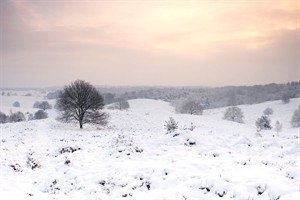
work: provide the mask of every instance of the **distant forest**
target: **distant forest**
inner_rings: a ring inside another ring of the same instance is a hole
[[[300,97],[300,81],[298,82],[290,82],[286,84],[276,84],[274,83],[265,85],[243,86],[231,86],[210,88],[208,87],[97,87],[103,96],[105,104],[110,104],[119,101],[122,99],[127,100],[140,98],[161,100],[169,102],[174,105],[179,104],[184,101],[191,100],[200,102],[205,109],[236,105],[261,103],[267,101],[281,100],[283,98],[296,98]],[[48,93],[47,98],[52,99],[58,97],[60,91],[58,91]]]

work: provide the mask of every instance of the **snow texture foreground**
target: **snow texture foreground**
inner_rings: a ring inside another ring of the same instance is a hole
[[[0,156],[1,170],[0,199],[144,199],[158,200],[167,199],[198,199],[300,199],[300,189],[299,160],[300,152],[299,129],[290,127],[289,121],[293,112],[300,103],[300,99],[292,99],[289,104],[283,104],[279,101],[265,103],[261,104],[240,106],[245,116],[245,125],[221,119],[226,108],[206,110],[202,116],[194,116],[186,114],[175,114],[172,108],[166,102],[151,100],[129,100],[130,107],[129,111],[107,110],[111,116],[108,128],[100,129],[87,126],[84,130],[79,130],[76,125],[60,123],[54,120],[55,112],[49,114],[52,118],[26,122],[1,124],[1,152]],[[278,119],[283,125],[283,130],[278,134],[273,130],[264,130],[259,133],[256,132],[255,121],[266,107],[270,107],[275,111],[271,118],[274,124]],[[172,133],[167,134],[163,124],[172,116],[179,124],[179,129]],[[193,132],[186,129],[192,122],[197,127]]]

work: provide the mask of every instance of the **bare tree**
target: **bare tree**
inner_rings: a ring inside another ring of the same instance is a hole
[[[188,100],[190,101],[185,102],[181,108],[181,113],[187,113],[193,115],[202,115],[203,111],[203,107],[200,102],[197,102],[193,100]]]
[[[76,81],[67,86],[65,86],[60,96],[57,101],[58,109],[60,111],[60,115],[58,119],[64,122],[78,121],[81,129],[85,123],[89,123],[105,125],[107,121],[106,122],[108,115],[105,113],[99,111],[104,107],[103,98],[94,86],[89,83],[82,80],[76,80]]]
[[[43,110],[37,110],[39,111],[35,112],[34,117],[35,120],[41,119],[45,119],[48,118],[48,114]]]
[[[291,121],[292,126],[295,127],[300,127],[300,105],[297,110],[294,111]]]
[[[224,114],[223,120],[224,119],[240,123],[244,123],[243,119],[244,117],[242,110],[238,107],[234,106],[232,107],[227,108]]]

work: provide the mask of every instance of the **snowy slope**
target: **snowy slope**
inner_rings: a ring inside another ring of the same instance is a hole
[[[55,110],[49,119],[11,124],[1,124],[1,147],[0,162],[1,170],[0,199],[158,199],[295,199],[300,199],[300,189],[299,160],[300,152],[299,129],[291,128],[289,122],[293,112],[300,104],[300,99],[294,99],[288,104],[283,104],[278,101],[252,105],[246,105],[240,106],[244,112],[246,124],[239,124],[222,120],[223,113],[226,108],[222,108],[205,111],[202,116],[175,114],[174,109],[165,102],[152,100],[139,99],[129,101],[131,107],[128,111],[108,110],[110,117],[108,127],[104,129],[90,126],[86,126],[83,130],[79,130],[76,124],[63,124],[55,121]],[[277,135],[275,131],[261,131],[261,136],[256,134],[255,121],[266,107],[272,107],[275,113],[271,117],[273,122],[278,119],[283,123],[283,131]],[[179,129],[173,134],[166,134],[164,127],[165,121],[172,116],[179,124]],[[25,105],[25,98],[32,98],[32,103],[28,103],[28,107],[19,108],[22,112],[30,108],[36,99],[43,97],[23,97],[17,96],[19,102]],[[2,100],[1,109],[9,110],[13,99]],[[184,130],[191,122],[197,127],[194,131]]]

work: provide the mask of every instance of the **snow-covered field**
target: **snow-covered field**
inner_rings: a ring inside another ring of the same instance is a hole
[[[206,110],[202,116],[194,116],[175,113],[173,109],[166,102],[153,100],[138,99],[129,101],[131,107],[128,111],[106,110],[110,115],[108,127],[103,129],[86,125],[83,130],[79,129],[77,124],[63,124],[55,120],[56,113],[54,109],[49,111],[50,119],[14,123],[0,124],[1,136],[0,146],[1,150],[0,159],[1,174],[0,181],[0,199],[10,200],[31,199],[81,199],[132,199],[169,200],[180,199],[184,200],[215,199],[285,199],[289,200],[300,199],[300,135],[299,128],[292,128],[289,122],[294,111],[300,104],[300,99],[291,99],[290,104],[283,104],[279,101],[270,102],[254,105],[248,105],[238,106],[244,111],[245,119],[245,124],[239,124],[221,119],[226,108]],[[1,96],[1,110],[8,114],[9,110],[33,113],[36,109],[31,108],[36,100],[42,101],[44,96],[40,93],[32,91],[33,96],[25,96],[20,92],[15,96]],[[273,123],[278,119],[283,125],[283,130],[278,134],[273,130],[256,132],[255,121],[267,107],[273,108],[274,113],[271,117]],[[179,128],[175,133],[167,134],[163,126],[170,116],[179,122]],[[10,107],[14,101],[20,101],[21,108]],[[192,122],[196,127],[194,131],[186,130]],[[53,100],[49,103],[54,104]]]

